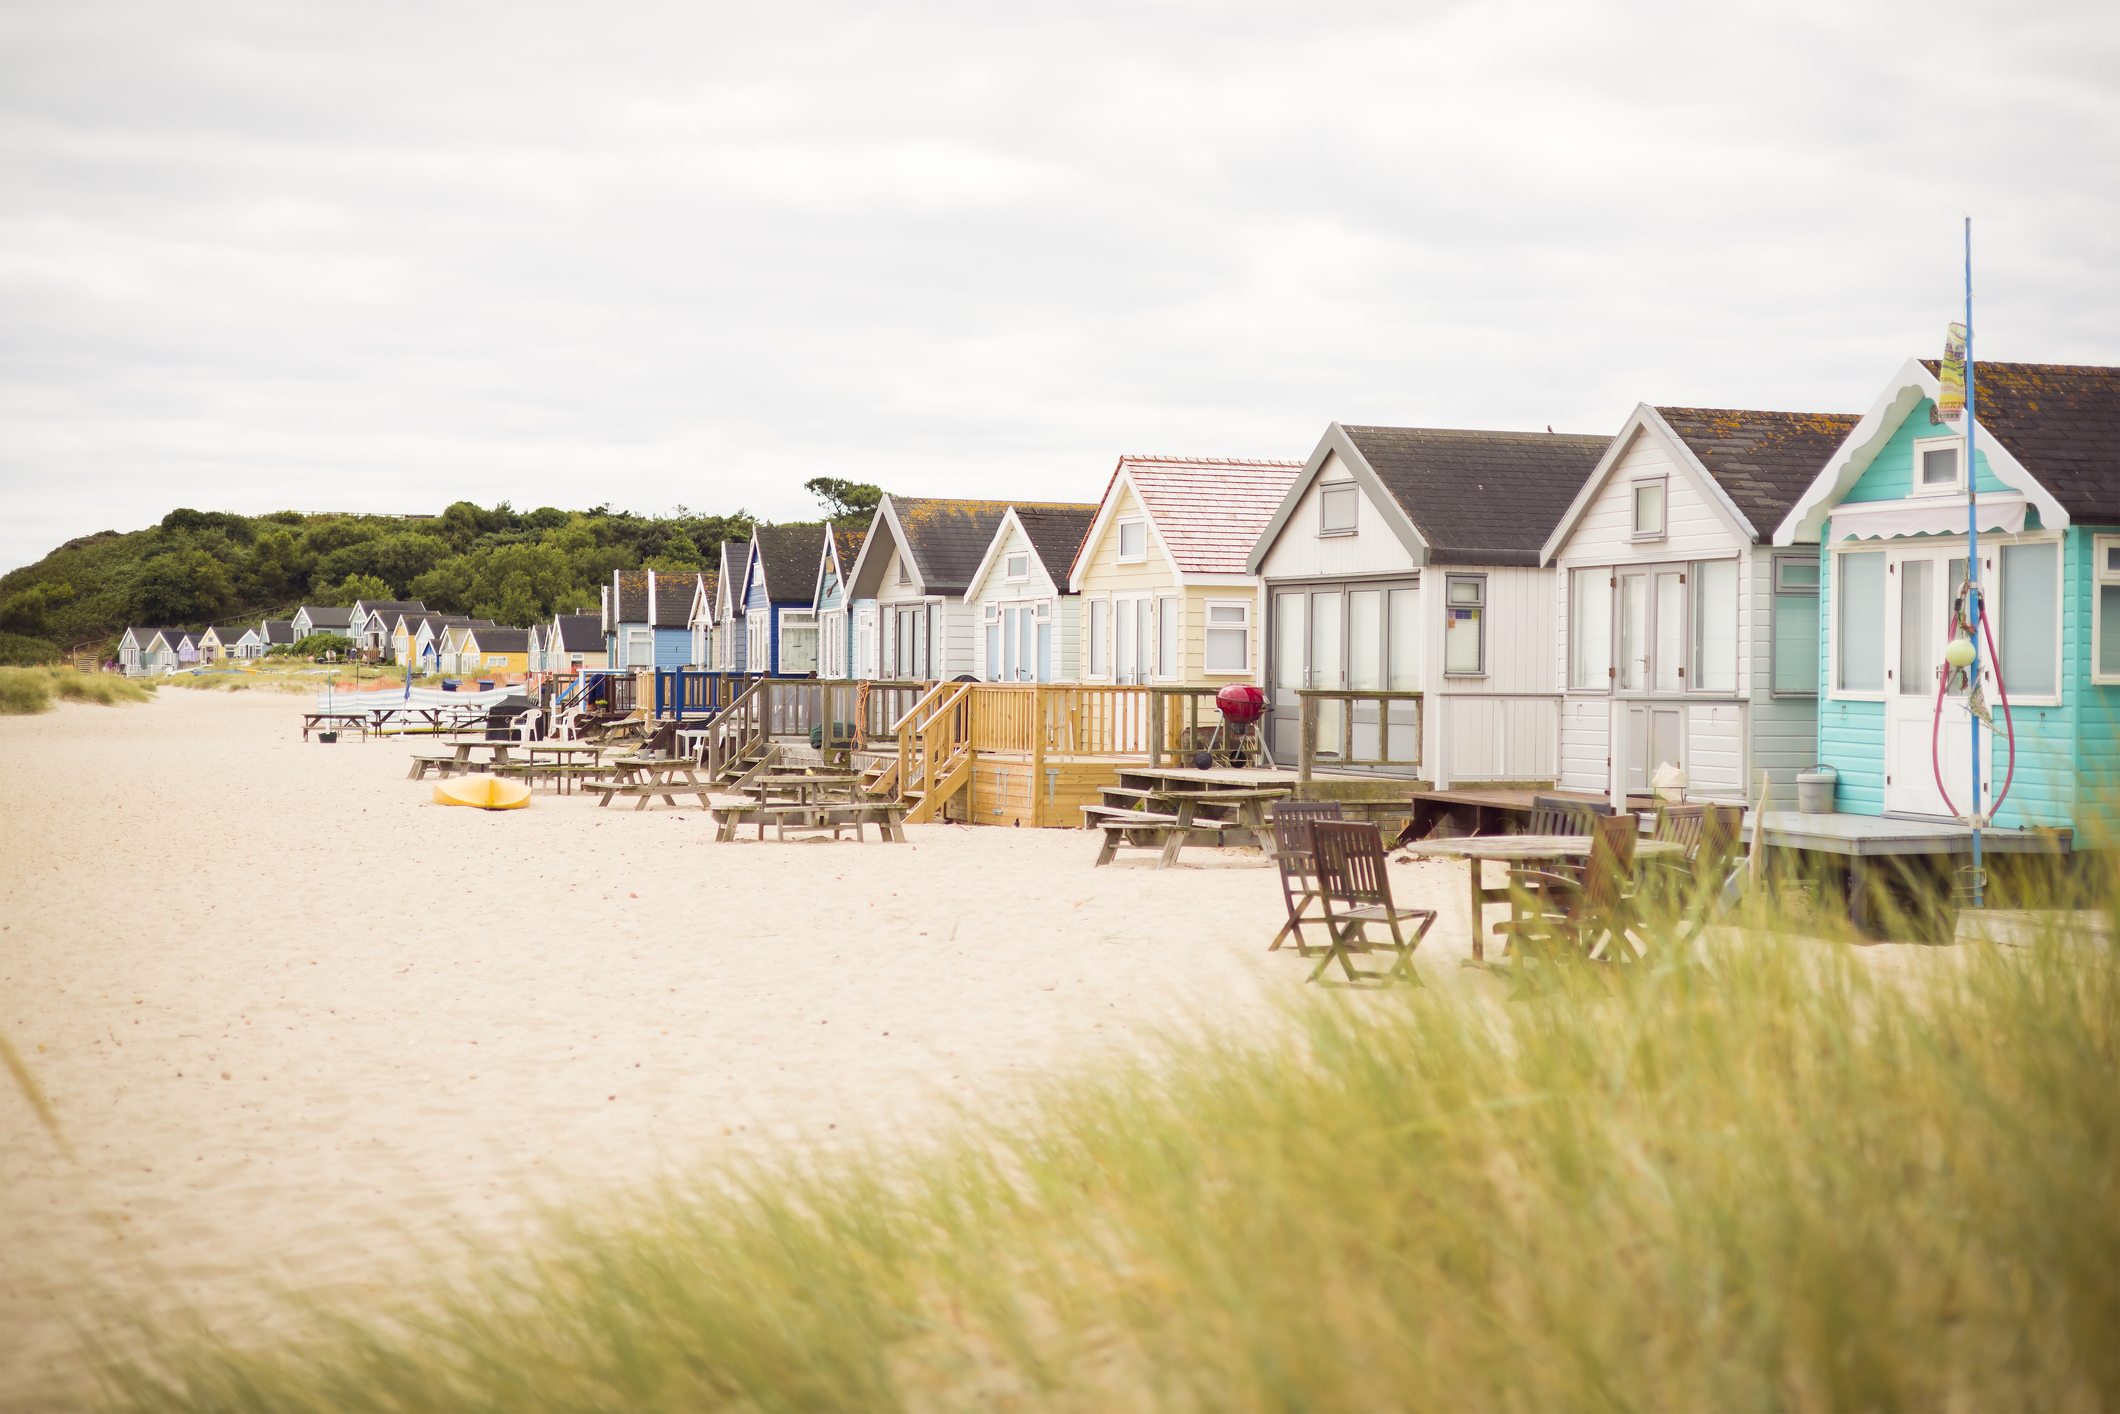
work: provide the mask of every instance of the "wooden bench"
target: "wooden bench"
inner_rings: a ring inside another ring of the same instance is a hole
[[[560,793],[565,793],[571,783],[588,784],[587,777],[606,772],[608,768],[588,763],[556,762],[510,762],[491,765],[487,768],[492,774],[521,778],[534,785],[541,780],[552,782]]]
[[[615,796],[636,798],[635,811],[646,810],[651,799],[659,796],[675,808],[677,795],[697,796],[702,809],[709,808],[709,797],[713,792],[713,786],[675,782],[620,783],[585,781],[581,783],[581,790],[600,794],[599,808],[607,806]]]
[[[1103,829],[1105,838],[1093,868],[1108,864],[1122,847],[1160,850],[1158,870],[1174,865],[1180,850],[1188,844],[1217,847],[1225,843],[1225,835],[1242,835],[1248,844],[1256,837],[1252,826],[1231,822],[1193,820],[1182,824],[1178,815],[1105,806],[1083,806],[1088,828]]]
[[[759,840],[763,841],[767,824],[775,825],[778,838],[785,839],[786,829],[831,829],[836,840],[841,829],[851,825],[858,841],[864,840],[863,824],[876,823],[882,842],[904,842],[903,818],[908,806],[899,802],[857,802],[802,805],[733,804],[710,807],[718,827],[716,838],[720,841],[735,841],[737,828],[746,821],[757,824]]]
[[[413,754],[407,780],[421,780],[430,768],[436,769],[441,776],[446,779],[454,774],[457,767],[466,763],[459,763],[454,754]]]

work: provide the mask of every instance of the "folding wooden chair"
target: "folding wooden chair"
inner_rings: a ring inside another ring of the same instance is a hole
[[[1589,834],[1593,820],[1612,813],[1609,805],[1594,802],[1576,801],[1534,794],[1533,806],[1527,831],[1530,835],[1585,836]]]
[[[1392,902],[1381,832],[1375,823],[1321,820],[1310,823],[1319,897],[1330,944],[1308,980],[1318,982],[1336,957],[1351,983],[1405,980],[1422,985],[1412,966],[1412,955],[1437,917],[1436,910],[1400,908]],[[1350,951],[1388,945],[1398,954],[1389,971],[1369,971],[1355,968]],[[1388,926],[1390,941],[1369,939],[1366,929],[1375,922]],[[1418,920],[1409,939],[1402,930],[1401,922]]]
[[[1338,820],[1343,816],[1340,802],[1279,800],[1272,803],[1271,820],[1275,843],[1274,852],[1288,917],[1270,944],[1269,951],[1277,950],[1289,935],[1293,933],[1300,956],[1312,955],[1301,928],[1307,906],[1319,898],[1310,827],[1317,820]],[[1311,916],[1309,921],[1322,922],[1321,916]]]
[[[1629,962],[1641,956],[1632,882],[1638,826],[1632,813],[1599,818],[1591,835],[1591,852],[1580,878],[1545,870],[1511,869],[1512,918],[1495,929],[1508,936],[1517,955]]]

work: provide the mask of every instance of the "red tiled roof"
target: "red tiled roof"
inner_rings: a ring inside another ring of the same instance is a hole
[[[1302,461],[1266,461],[1238,459],[1124,456],[1114,470],[1113,485],[1123,471],[1146,506],[1169,553],[1181,572],[1244,575],[1249,553],[1304,465]]]

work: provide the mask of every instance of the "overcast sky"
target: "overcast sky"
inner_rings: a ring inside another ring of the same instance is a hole
[[[1960,218],[1974,215],[1980,355],[2033,361],[2120,363],[2120,5],[1607,4],[619,4],[17,0],[0,12],[0,569],[35,559],[71,535],[148,525],[173,508],[436,511],[452,500],[813,516],[802,480],[824,473],[914,494],[1096,499],[1121,452],[1304,458],[1329,421],[1610,433],[1635,403],[1860,411],[1905,356],[1934,353],[1960,299]]]

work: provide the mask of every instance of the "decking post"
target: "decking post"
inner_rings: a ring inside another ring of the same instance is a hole
[[[1300,696],[1300,735],[1298,785],[1307,784],[1312,779],[1317,737],[1317,699],[1306,693]]]
[[[1032,767],[1028,785],[1034,826],[1041,826],[1053,823],[1046,817],[1048,809],[1039,799],[1039,790],[1044,781],[1044,768],[1046,749],[1045,715],[1046,707],[1046,687],[1042,682],[1033,687],[1033,700]]]
[[[1160,714],[1162,704],[1161,693],[1151,686],[1147,691],[1146,706],[1149,714],[1148,731],[1149,764],[1153,768],[1161,766],[1162,750],[1162,724]]]

